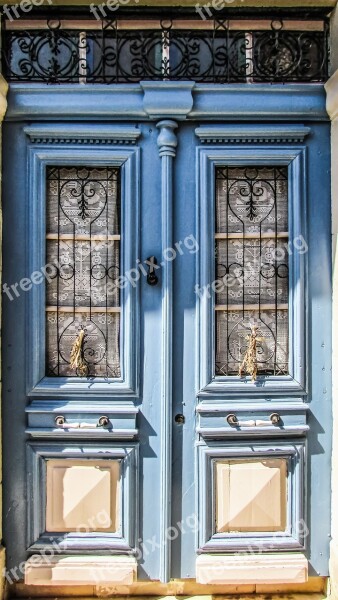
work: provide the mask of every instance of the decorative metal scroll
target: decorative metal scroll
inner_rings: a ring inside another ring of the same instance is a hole
[[[256,355],[258,375],[283,375],[288,373],[288,208],[287,169],[278,167],[219,167],[216,171],[216,288],[216,376],[237,375],[248,348],[248,339],[254,328],[257,333]]]
[[[77,168],[49,167],[47,171],[47,220],[46,251],[49,268],[46,293],[46,359],[48,376],[97,376],[115,378],[120,377],[119,335],[120,327],[119,288],[117,284],[120,271],[120,213],[119,170],[111,168]]]
[[[305,20],[290,21],[285,19],[247,21],[235,18],[236,20],[163,20],[153,21],[144,29],[145,21],[128,25],[126,21],[102,22],[101,29],[69,29],[57,21],[49,22],[45,29],[11,29],[10,23],[6,21],[3,36],[3,74],[8,81],[56,83],[93,83],[112,84],[129,82],[134,83],[143,80],[191,80],[209,83],[302,82],[324,82],[328,76],[328,25],[323,19],[308,24]]]

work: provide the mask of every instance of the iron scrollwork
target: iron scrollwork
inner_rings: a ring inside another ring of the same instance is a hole
[[[46,326],[47,374],[53,377],[78,376],[116,378],[121,376],[119,350],[120,320],[120,300],[118,280],[120,272],[120,219],[119,170],[112,168],[77,168],[49,167],[47,171],[47,230],[46,251],[49,268],[46,290]]]
[[[257,375],[284,375],[288,373],[288,210],[287,169],[283,167],[219,167],[216,171],[216,274],[217,281],[216,307],[216,376],[238,375],[245,376],[248,372],[255,381]]]
[[[303,82],[324,82],[328,76],[328,26],[324,19],[318,21],[312,31],[304,25],[294,29],[287,20],[275,19],[261,27],[256,19],[254,28],[252,22],[238,19],[235,23],[222,19],[208,20],[208,28],[194,27],[191,19],[186,27],[181,19],[177,25],[174,20],[159,20],[154,28],[142,29],[142,23],[129,29],[117,20],[106,24],[103,20],[101,29],[68,29],[61,26],[61,21],[48,22],[46,29],[11,30],[6,21],[3,36],[3,73],[9,81],[56,83],[99,83],[103,84],[134,83],[144,80],[191,80],[208,83]]]

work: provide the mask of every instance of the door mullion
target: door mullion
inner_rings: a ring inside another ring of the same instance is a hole
[[[171,552],[168,530],[171,525],[171,501],[172,421],[172,333],[173,311],[172,300],[173,278],[173,263],[169,260],[163,260],[162,267],[162,341],[161,396],[161,525],[161,555],[160,572],[161,580],[165,582],[170,580]],[[177,139],[174,131],[177,127],[177,122],[169,120],[163,120],[156,125],[161,130],[158,139],[158,144],[162,165],[161,199],[162,209],[162,255],[165,259],[167,249],[172,247],[173,239],[173,219],[172,215],[173,193],[173,163],[176,155]]]

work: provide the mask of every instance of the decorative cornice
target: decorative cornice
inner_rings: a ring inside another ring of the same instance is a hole
[[[159,149],[159,153],[160,157],[165,156],[170,156],[175,158],[176,154],[177,140],[176,133],[175,135],[174,131],[178,126],[177,122],[170,120],[163,120],[158,123],[157,126],[160,130],[157,142]]]
[[[161,81],[163,82],[142,82],[138,84],[100,85],[75,85],[11,84],[8,97],[7,120],[49,122],[54,120],[73,121],[106,121],[110,122],[156,120],[164,119],[227,122],[232,123],[252,120],[255,124],[261,121],[324,121],[328,120],[325,104],[326,100],[324,85],[316,84],[269,85],[265,84],[228,84],[224,85],[204,84],[196,85],[192,82]]]
[[[310,134],[311,130],[309,127],[295,125],[285,126],[253,126],[221,125],[217,126],[209,125],[205,125],[195,129],[196,136],[200,139],[202,144],[233,143],[281,143],[285,142],[289,143],[304,142],[305,138]]]
[[[226,120],[232,123],[236,121],[282,121],[317,120],[324,121],[328,120],[325,105],[325,90],[323,84],[242,84],[208,85],[195,85],[194,92],[194,106],[188,117],[192,119],[215,120]]]
[[[326,105],[327,112],[330,117],[332,121],[338,118],[338,70],[337,69],[333,75],[330,78],[325,85],[325,89],[327,94]]]
[[[179,120],[186,119],[188,115],[191,111],[193,106],[193,96],[192,94],[195,82],[173,81],[166,81],[164,82],[141,82],[140,84],[144,93],[143,104],[144,109],[148,116],[155,119],[159,118],[168,119],[174,118]]]
[[[136,126],[131,126],[76,124],[63,125],[55,124],[53,125],[32,125],[24,128],[25,133],[30,139],[32,143],[41,144],[82,144],[131,145],[135,145],[141,135],[141,131]]]

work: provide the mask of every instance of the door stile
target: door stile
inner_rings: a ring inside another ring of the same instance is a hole
[[[168,531],[171,525],[172,475],[172,377],[172,365],[173,293],[173,265],[168,254],[167,249],[172,248],[173,238],[173,166],[176,155],[177,139],[174,131],[178,126],[176,122],[171,120],[162,120],[157,125],[160,131],[157,141],[161,160],[161,178],[162,242],[162,255],[163,259],[161,263],[162,271],[162,326],[161,407],[161,502],[160,506],[161,514],[160,522],[161,526],[160,534],[161,544],[160,576],[162,581],[167,583],[170,579],[171,559],[171,546]]]

